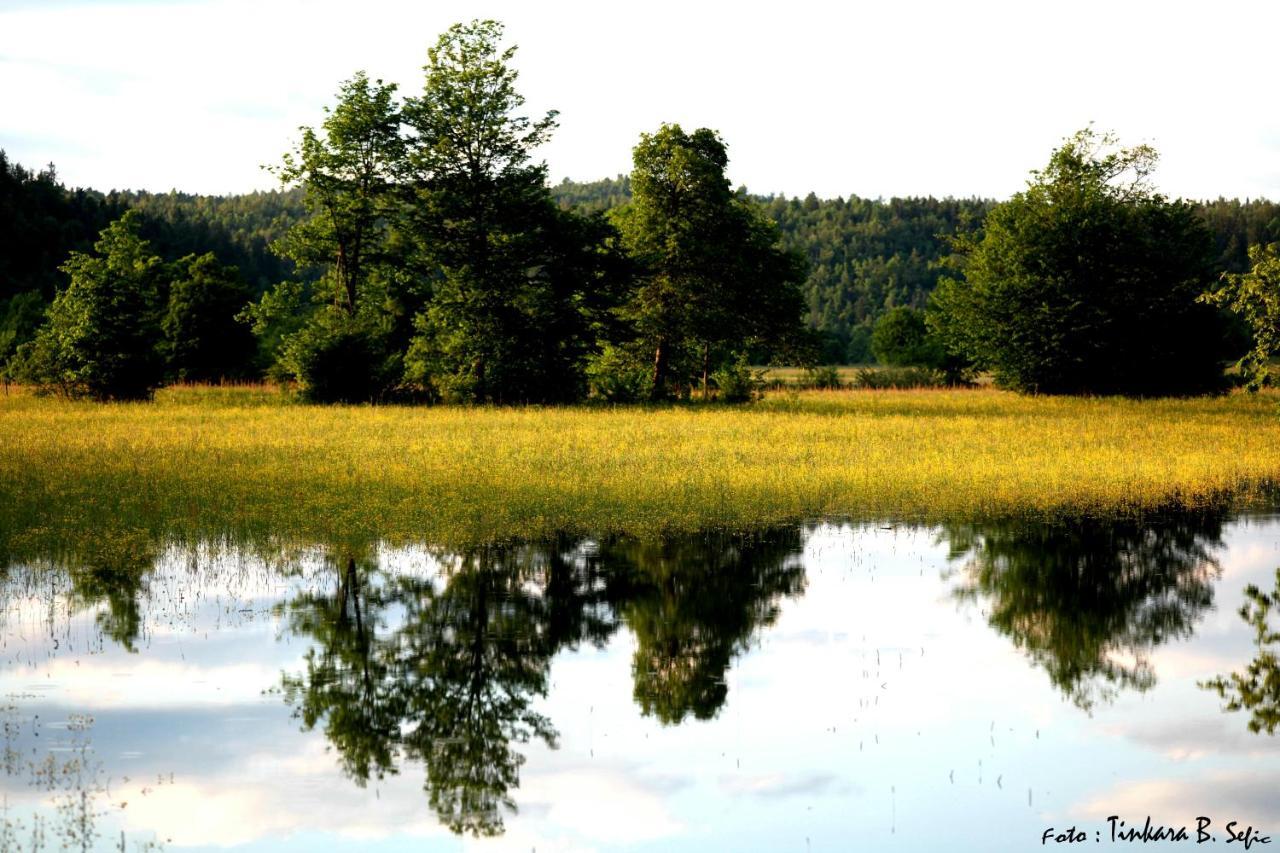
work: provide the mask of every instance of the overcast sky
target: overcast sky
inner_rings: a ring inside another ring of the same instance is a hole
[[[760,193],[879,196],[912,195],[1005,197],[1018,189],[1061,139],[1091,121],[1131,142],[1152,142],[1163,155],[1156,182],[1168,195],[1280,198],[1280,111],[1273,108],[1280,2],[988,2],[888,0],[881,2],[563,2],[427,0],[0,0],[0,147],[26,166],[55,162],[64,182],[93,187],[228,193],[275,186],[260,165],[277,162],[303,124],[318,124],[340,81],[360,69],[418,92],[428,45],[452,22],[492,16],[506,23],[530,112],[559,109],[561,128],[542,152],[553,178],[594,179],[627,171],[637,135],[667,121],[719,129],[729,146],[731,180]]]

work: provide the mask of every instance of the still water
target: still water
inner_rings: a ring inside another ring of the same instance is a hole
[[[922,527],[825,523],[737,537],[717,534],[656,542],[576,539],[460,552],[398,547],[288,549],[230,542],[162,546],[126,536],[74,554],[12,561],[2,576],[3,849],[94,850],[1033,850],[1049,827],[1085,831],[1094,850],[1111,845],[1108,817],[1192,828],[1203,814],[1222,845],[1228,820],[1280,837],[1280,743],[1265,727],[1278,696],[1233,713],[1204,681],[1268,663],[1256,630],[1240,614],[1248,584],[1270,593],[1280,564],[1280,519],[1199,513],[1147,522]]]

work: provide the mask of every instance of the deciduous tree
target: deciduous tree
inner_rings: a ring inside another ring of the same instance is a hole
[[[1280,353],[1280,243],[1251,246],[1248,254],[1253,268],[1246,274],[1224,274],[1222,287],[1203,295],[1202,299],[1209,303],[1229,308],[1245,321],[1253,333],[1253,346],[1238,363],[1250,390],[1255,391],[1270,380],[1270,360]]]
[[[159,317],[165,265],[138,234],[139,215],[132,210],[103,230],[92,254],[73,252],[61,269],[70,277],[69,285],[55,296],[43,325],[33,341],[23,345],[17,356],[19,377],[49,390],[101,400],[147,399],[163,381],[164,363],[156,345],[161,336]]]
[[[1214,310],[1195,301],[1213,275],[1211,237],[1192,205],[1156,194],[1149,181],[1158,156],[1148,145],[1119,149],[1114,138],[1086,128],[1055,150],[1045,170],[1034,172],[1027,188],[988,214],[981,235],[956,241],[961,277],[943,280],[932,297],[930,322],[951,351],[992,372],[999,384],[1029,392],[1154,394],[1202,392],[1221,383],[1222,331]]]

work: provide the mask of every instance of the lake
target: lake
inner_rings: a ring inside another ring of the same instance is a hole
[[[3,576],[3,849],[328,850],[1028,850],[1073,827],[1095,846],[1112,844],[1112,825],[1189,827],[1193,847],[1198,815],[1224,844],[1228,821],[1280,836],[1280,741],[1248,724],[1275,713],[1276,699],[1233,713],[1206,681],[1243,670],[1261,654],[1255,630],[1240,614],[1248,584],[1272,591],[1280,561],[1280,516],[1203,510],[1128,522],[1095,519],[930,526],[826,522],[739,535],[719,533],[654,540],[570,538],[449,551],[423,546],[304,547],[268,542],[155,543],[142,536],[106,536],[93,547],[13,560]]]

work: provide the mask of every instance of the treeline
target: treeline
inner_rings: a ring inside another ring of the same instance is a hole
[[[12,349],[6,374],[46,390],[103,400],[144,398],[168,380],[236,378],[255,371],[296,382],[309,399],[331,403],[398,399],[506,403],[663,399],[701,393],[727,400],[751,398],[757,384],[747,364],[751,357],[811,360],[814,344],[802,326],[803,259],[780,248],[777,228],[726,180],[727,147],[713,130],[664,125],[635,146],[630,201],[604,215],[559,206],[531,154],[556,128],[556,114],[524,117],[500,23],[476,21],[450,28],[429,51],[423,93],[401,98],[395,86],[359,73],[343,83],[320,128],[303,128],[301,140],[273,171],[293,194],[262,194],[234,199],[130,195],[99,198],[102,218],[129,208],[100,231],[91,253],[81,249],[82,233],[62,242],[73,249],[59,268],[70,280],[53,297],[34,336]],[[19,174],[17,183],[56,189],[54,177]],[[274,268],[260,249],[267,245],[284,264]]]
[[[36,172],[13,162],[0,150],[0,366],[10,359],[19,345],[33,339],[55,294],[67,286],[67,275],[61,268],[73,252],[89,252],[105,228],[130,210],[138,211],[137,231],[161,260],[173,263],[189,255],[214,254],[220,263],[232,268],[254,298],[281,281],[299,275],[315,278],[319,271],[298,269],[270,247],[307,216],[300,190],[260,192],[229,196],[204,196],[173,192],[165,194],[129,191],[102,192],[64,186],[52,165]]]
[[[143,212],[140,231],[160,257],[173,262],[188,254],[214,253],[220,262],[235,267],[256,298],[280,281],[295,277],[316,279],[319,269],[296,270],[294,262],[272,250],[272,245],[308,216],[301,188],[226,196],[71,189],[59,182],[52,167],[36,173],[10,161],[0,150],[0,362],[35,333],[48,303],[67,278],[58,269],[72,251],[88,251],[102,228],[131,208]],[[898,306],[923,309],[944,270],[941,261],[951,252],[945,237],[977,229],[995,204],[994,200],[914,198],[877,200],[856,197],[826,199],[751,195],[778,227],[784,248],[802,253],[810,265],[803,287],[806,324],[823,334],[820,361],[831,364],[874,362],[872,334],[876,321]],[[1271,201],[1220,199],[1195,204],[1213,236],[1218,272],[1242,273],[1249,268],[1248,247],[1280,241],[1280,204]],[[630,176],[589,182],[562,181],[550,189],[559,205],[586,213],[607,212],[630,202]]]
[[[875,323],[898,306],[923,310],[945,269],[944,260],[951,255],[950,237],[979,230],[997,202],[989,199],[894,198],[887,200],[857,198],[818,199],[812,192],[803,198],[777,195],[751,197],[779,227],[784,248],[801,253],[810,265],[803,287],[807,325],[825,335],[821,361],[830,364],[876,361],[872,338]],[[1213,236],[1216,272],[1242,273],[1249,269],[1248,247],[1280,241],[1280,203],[1263,200],[1220,199],[1192,203]],[[563,182],[552,188],[560,204],[593,211],[624,205],[631,195],[627,176],[585,183]]]

